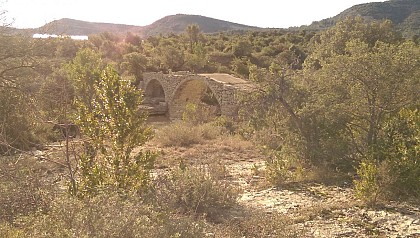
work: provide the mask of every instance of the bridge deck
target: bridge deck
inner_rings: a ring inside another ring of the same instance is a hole
[[[243,79],[238,78],[228,74],[218,73],[214,73],[210,74],[199,74],[199,75],[207,77],[219,82],[235,85],[233,84],[249,84],[249,82]]]
[[[206,77],[218,82],[225,84],[232,85],[233,87],[238,89],[242,91],[242,90],[249,91],[247,90],[251,90],[255,87],[253,83],[243,79],[232,76],[232,75],[220,73],[213,73],[211,74],[198,74],[198,75]]]

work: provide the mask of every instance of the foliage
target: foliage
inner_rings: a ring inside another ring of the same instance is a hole
[[[340,108],[341,112],[347,114],[347,132],[352,140],[353,146],[362,156],[366,156],[377,143],[383,129],[382,126],[385,119],[392,113],[408,105],[416,104],[418,90],[420,86],[418,79],[420,74],[418,61],[411,60],[420,56],[420,51],[415,45],[408,43],[394,45],[378,42],[371,48],[366,44],[359,41],[349,41],[346,50],[351,55],[340,55],[333,58],[332,63],[328,64],[321,70],[319,85],[323,86],[328,84],[331,90],[320,97],[324,98],[328,104],[334,103]]]
[[[170,45],[161,45],[159,48],[161,55],[160,54],[160,59],[163,64],[164,69],[167,70],[177,71],[181,70],[185,62],[184,56],[184,52],[178,48],[174,46]]]
[[[355,181],[356,194],[363,199],[369,204],[374,204],[378,198],[418,198],[420,191],[419,183],[420,179],[419,158],[419,149],[420,115],[418,110],[402,109],[399,113],[386,122],[384,128],[384,135],[379,143],[376,158],[376,162],[372,161],[363,161],[357,171],[357,173],[360,179]]]
[[[347,42],[354,41],[363,42],[369,48],[373,48],[378,41],[390,44],[399,42],[402,39],[393,27],[392,22],[388,21],[368,22],[359,17],[347,18],[339,22],[334,26],[315,37],[312,39],[313,52],[309,58],[308,62],[304,62],[307,66],[318,63],[322,65],[334,62],[332,57],[336,55],[347,55],[352,54],[346,50]]]
[[[137,52],[133,52],[127,54],[123,56],[123,60],[124,60],[121,64],[121,68],[125,69],[130,75],[134,75],[137,81],[135,82],[138,82],[143,79],[143,74],[147,65],[147,58],[142,54]]]
[[[190,52],[193,53],[193,47],[197,44],[199,39],[200,29],[198,25],[196,24],[191,24],[190,26],[189,24],[185,30],[188,37],[189,42],[190,46]]]
[[[33,107],[34,99],[33,95],[36,90],[36,85],[33,79],[39,75],[37,70],[44,52],[38,52],[40,45],[27,37],[16,35],[11,35],[0,29],[0,45],[2,45],[0,52],[0,147],[0,154],[16,151],[15,149],[26,150],[35,145],[38,141],[34,134],[34,127],[35,123],[34,118],[35,110],[29,110]]]
[[[418,46],[411,42],[403,42],[388,21],[368,23],[359,18],[347,19],[328,30],[312,38],[312,51],[306,59],[304,65],[295,64],[286,58],[270,65],[269,69],[262,68],[257,65],[249,64],[249,78],[258,84],[258,88],[243,98],[242,118],[246,124],[243,133],[251,138],[258,138],[261,144],[278,152],[277,156],[271,157],[268,161],[268,176],[273,181],[284,181],[291,177],[290,169],[297,160],[300,165],[323,167],[327,165],[333,170],[341,172],[350,171],[363,159],[369,160],[373,163],[378,160],[379,145],[385,132],[384,122],[403,107],[418,105],[418,99],[420,67],[418,59],[420,52]],[[294,52],[297,62],[301,62],[306,57],[300,49],[290,46],[289,53]],[[372,167],[366,166],[360,169],[360,173],[370,174]],[[381,176],[383,184],[390,182],[387,175]],[[387,166],[378,164],[380,171],[386,170]],[[364,187],[371,187],[376,183],[368,182]],[[278,57],[286,55],[284,50]],[[304,70],[299,70],[302,65]]]
[[[212,105],[205,103],[197,103],[199,104],[191,103],[187,103],[187,104],[183,113],[182,118],[183,121],[195,125],[206,123],[213,121],[218,112],[217,110],[218,110],[217,106]],[[213,100],[217,100],[214,98],[209,96],[208,100],[211,104]],[[201,100],[204,100],[208,98],[205,98]]]
[[[376,204],[378,197],[382,195],[383,189],[380,184],[379,171],[378,165],[374,161],[365,160],[360,163],[360,167],[357,169],[357,173],[360,179],[354,181],[355,186],[356,196],[364,200],[367,204],[372,205]]]
[[[36,142],[31,126],[34,124],[30,117],[29,111],[30,107],[28,103],[28,99],[23,92],[0,87],[0,154],[5,154],[13,152],[17,149],[24,150],[28,150],[33,146],[30,144]]]
[[[259,88],[251,93],[246,95],[242,99],[242,106],[240,114],[243,120],[247,122],[249,137],[259,137],[262,145],[274,150],[281,150],[282,147],[291,149],[296,153],[293,155],[302,160],[310,159],[311,155],[315,153],[314,146],[310,148],[311,138],[311,126],[305,124],[309,115],[305,115],[301,109],[308,92],[306,86],[298,84],[303,80],[297,77],[291,72],[286,70],[277,72],[275,64],[268,70],[255,67],[251,67],[250,74],[250,78],[258,84]]]
[[[146,186],[148,182],[148,174],[153,165],[155,155],[148,151],[133,154],[133,149],[137,146],[142,145],[151,137],[151,131],[145,124],[146,115],[140,115],[137,111],[142,99],[140,92],[133,87],[130,81],[121,78],[113,68],[108,66],[98,75],[100,71],[100,59],[93,52],[83,51],[78,53],[78,57],[68,66],[70,76],[75,83],[76,91],[76,103],[78,111],[78,121],[83,135],[87,137],[85,144],[85,152],[80,161],[81,174],[79,190],[84,193],[91,193],[101,186],[114,186],[125,191],[137,190]]]
[[[388,162],[389,170],[389,176],[393,176],[393,182],[390,186],[390,191],[394,197],[411,197],[415,198],[420,196],[420,121],[420,113],[419,109],[402,109],[396,116],[391,118],[385,125],[384,132],[385,135],[380,143],[381,151],[380,160]]]
[[[403,35],[408,37],[420,34],[418,27],[418,20],[416,25],[416,20],[418,17],[419,2],[415,0],[409,0],[399,1],[393,1],[375,2],[356,5],[331,18],[313,22],[311,25],[302,27],[303,29],[314,30],[325,29],[335,25],[345,18],[352,18],[357,16],[361,16],[365,19],[371,21],[381,21],[386,19],[392,21],[395,25],[403,34]]]
[[[299,157],[295,157],[296,153],[291,151],[288,151],[287,148],[283,148],[278,151],[272,151],[268,153],[268,157],[266,160],[266,172],[265,170],[267,180],[274,185],[280,185],[289,182],[294,182],[302,180],[304,177],[305,171],[303,167],[303,162],[299,161]]]

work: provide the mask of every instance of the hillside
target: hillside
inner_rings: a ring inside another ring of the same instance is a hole
[[[129,25],[108,23],[101,23],[89,22],[71,19],[63,18],[65,19],[56,20],[49,23],[41,27],[33,30],[43,33],[54,34],[81,35],[86,35],[97,34],[102,32],[125,33],[130,31],[133,32],[138,32],[143,27]]]
[[[196,15],[192,15],[179,14],[167,16],[145,27],[143,32],[145,36],[173,33],[180,33],[184,31],[188,25],[193,24],[197,24],[204,33],[211,33],[229,31],[240,31],[257,30],[261,28],[244,25],[230,22],[207,17]]]
[[[336,24],[341,19],[348,17],[362,16],[364,18],[372,20],[380,20],[389,19],[398,27],[405,36],[410,37],[414,35],[420,35],[420,0],[389,0],[391,1],[369,3],[356,5],[331,18],[329,18],[319,21],[314,22],[310,25],[304,28],[312,30],[320,30],[328,28]]]

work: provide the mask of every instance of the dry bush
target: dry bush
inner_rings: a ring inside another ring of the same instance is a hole
[[[156,141],[163,146],[188,146],[201,143],[203,140],[199,130],[195,127],[183,122],[176,122],[164,127],[157,131],[155,138]]]
[[[219,127],[211,123],[205,123],[207,124],[202,124],[198,126],[198,130],[200,131],[203,138],[203,139],[208,140],[213,140],[219,137],[222,133],[222,129]]]
[[[236,200],[238,196],[238,190],[223,179],[226,177],[226,170],[219,164],[214,163],[195,167],[182,167],[175,169],[169,174],[160,178],[156,185],[156,198],[161,205],[181,212],[185,214],[204,216],[213,221],[217,220],[221,217],[231,208],[236,204]]]
[[[303,237],[303,232],[294,227],[291,219],[284,215],[276,213],[269,214],[259,210],[254,210],[252,211],[247,211],[243,214],[230,220],[229,222],[223,229],[219,230],[221,237],[241,238],[244,237],[282,237],[286,238],[299,237]]]
[[[18,228],[17,228],[6,222],[2,223],[0,223],[0,237],[11,238],[23,238],[25,237],[23,231]]]
[[[57,198],[53,204],[50,212],[46,214],[38,214],[24,219],[25,225],[24,229],[26,237],[128,237],[203,237],[204,226],[202,222],[193,220],[188,217],[176,215],[157,210],[150,206],[142,203],[141,199],[133,195],[126,195],[123,197],[111,191],[91,198],[80,199],[63,195]]]
[[[36,160],[27,158],[20,158],[16,156],[0,157],[0,222],[14,223],[17,217],[32,214],[39,210],[48,210],[50,199],[48,194],[53,191],[49,191],[48,182],[41,176],[49,171],[47,171],[38,164]]]
[[[244,139],[239,135],[227,135],[222,138],[222,143],[223,147],[222,149],[230,152],[233,151],[241,151],[241,152],[249,150],[257,150],[257,147],[250,141],[248,141]]]
[[[163,146],[182,146],[186,147],[195,144],[199,144],[207,140],[211,140],[216,138],[222,134],[220,127],[215,126],[211,124],[206,124],[194,125],[190,123],[184,122],[176,122],[161,128],[157,132],[155,138],[156,141]]]

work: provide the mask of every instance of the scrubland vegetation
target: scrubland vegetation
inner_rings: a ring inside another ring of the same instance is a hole
[[[420,47],[418,42],[402,38],[389,21],[368,23],[360,18],[349,18],[322,32],[265,31],[236,34],[223,33],[207,35],[201,34],[197,25],[189,26],[183,35],[154,36],[143,40],[131,33],[121,36],[108,33],[90,36],[89,41],[74,41],[70,39],[32,39],[8,34],[6,27],[0,33],[0,46],[0,63],[0,237],[271,237],[302,237],[304,231],[293,226],[293,220],[283,215],[248,209],[237,202],[242,187],[233,182],[224,162],[209,154],[203,154],[201,159],[169,157],[162,148],[185,148],[222,141],[231,145],[215,149],[230,151],[256,150],[265,159],[264,168],[255,167],[253,172],[264,177],[263,186],[292,186],[296,183],[318,182],[351,184],[357,197],[368,206],[386,203],[390,200],[407,201],[418,205],[420,194],[420,117],[419,113]],[[234,74],[258,85],[254,92],[240,96],[241,106],[237,118],[210,118],[191,105],[184,114],[183,120],[153,129],[146,121],[147,115],[137,112],[143,96],[135,87],[142,79],[142,72],[187,70],[198,73],[220,72]],[[76,139],[69,133],[74,122],[81,130]],[[59,125],[61,130],[53,130],[54,125]]]

